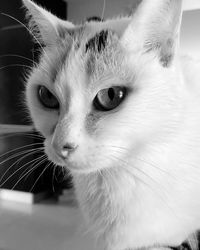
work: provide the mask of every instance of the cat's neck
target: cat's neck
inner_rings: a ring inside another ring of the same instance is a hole
[[[91,231],[96,232],[97,238],[102,238],[104,242],[112,242],[112,247],[110,244],[108,248],[118,250],[118,246],[119,242],[115,244],[116,235],[115,232],[120,232],[123,236],[124,241],[119,249],[125,249],[126,243],[129,242],[137,248],[157,242],[161,242],[162,245],[180,245],[188,236],[192,232],[198,229],[195,224],[192,218],[196,214],[196,209],[189,209],[188,202],[194,203],[194,199],[185,199],[180,197],[183,195],[190,198],[191,191],[195,197],[200,195],[197,183],[191,181],[189,192],[186,184],[190,179],[195,179],[198,173],[198,169],[194,169],[192,174],[187,165],[187,153],[183,153],[186,164],[184,170],[182,166],[183,173],[180,178],[178,172],[174,171],[174,166],[179,167],[179,156],[174,154],[173,150],[178,151],[179,146],[173,148],[173,145],[179,138],[174,138],[171,143],[162,143],[149,146],[146,150],[142,150],[142,153],[136,155],[131,159],[127,159],[131,167],[126,169],[120,164],[108,169],[89,174],[74,174],[74,180],[76,188],[77,198],[86,218],[90,222]],[[192,217],[189,221],[181,219],[188,216]],[[127,230],[131,232],[130,228],[135,228],[130,236]],[[147,224],[152,225],[153,229],[146,226]],[[173,162],[175,158],[178,162]],[[184,222],[181,225],[180,221]]]
[[[85,216],[86,222],[89,222],[88,226],[91,232],[95,232],[95,236],[99,244],[99,240],[104,247],[103,249],[110,249],[108,250],[117,249],[124,249],[124,245],[120,246],[116,241],[115,236],[116,227],[118,227],[122,224],[122,220],[127,219],[124,217],[128,216],[127,211],[124,211],[129,207],[128,202],[133,203],[135,190],[135,182],[133,177],[125,171],[118,171],[116,166],[116,169],[104,170],[100,172],[86,175],[74,175],[74,181],[76,189],[76,192],[80,207],[83,211],[83,215]],[[113,243],[110,245],[111,241]]]

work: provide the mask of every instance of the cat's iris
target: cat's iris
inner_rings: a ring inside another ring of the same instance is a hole
[[[97,94],[95,98],[93,103],[95,108],[96,109],[100,111],[109,111],[114,109],[119,106],[124,99],[126,95],[127,91],[125,87],[121,87],[118,86],[114,87],[100,90]]]
[[[40,102],[45,108],[52,109],[58,109],[59,107],[59,103],[56,97],[44,86],[39,86],[38,89],[38,97]]]

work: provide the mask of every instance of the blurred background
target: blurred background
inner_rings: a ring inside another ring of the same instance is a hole
[[[104,2],[103,0],[97,1],[99,0],[67,0],[68,6],[68,19],[74,21],[75,23],[80,22],[86,19],[86,17],[93,15],[100,16],[104,15],[105,19],[122,14],[128,15],[132,13],[137,6],[142,0],[105,0],[105,9],[103,4]],[[199,29],[200,21],[200,0],[183,0],[183,11],[184,9],[181,36],[181,47],[182,51],[185,51],[191,53],[195,56],[200,56],[200,33]]]
[[[38,62],[38,47],[33,42],[32,38],[27,30],[23,25],[25,23],[25,11],[20,0],[1,0],[0,5],[0,92],[0,187],[3,188],[36,193],[47,192],[59,192],[63,187],[68,187],[69,183],[64,176],[64,172],[57,168],[49,167],[46,169],[48,162],[44,161],[40,164],[41,161],[37,161],[37,158],[42,157],[42,152],[39,152],[39,147],[41,147],[42,139],[34,130],[25,107],[23,94],[24,88],[25,72],[30,69],[34,62]],[[62,1],[50,1],[40,0],[38,3],[50,10],[55,14],[63,19],[67,19],[67,3]],[[39,165],[35,170],[31,171],[37,163]]]

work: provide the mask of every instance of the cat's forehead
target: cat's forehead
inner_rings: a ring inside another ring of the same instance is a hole
[[[76,26],[67,32],[74,36],[79,36],[81,33],[81,37],[84,39],[90,38],[90,37],[96,35],[94,34],[99,33],[103,30],[111,30],[117,34],[119,38],[121,36],[128,25],[131,21],[131,18],[127,17],[122,17],[120,18],[112,19],[100,22],[93,21],[87,22],[82,25],[78,26]]]
[[[122,49],[119,42],[122,30],[127,26],[129,22],[129,18],[123,19],[117,23],[113,21],[99,22],[100,23],[95,22],[87,23],[83,25],[70,30],[62,31],[61,44],[57,46],[55,46],[54,51],[51,52],[53,58],[51,68],[53,82],[55,80],[60,70],[70,68],[70,73],[77,72],[77,69],[83,71],[90,77],[91,77],[95,80],[101,76],[107,71],[111,69],[113,72],[116,71],[120,72],[119,65],[121,63],[121,59]]]

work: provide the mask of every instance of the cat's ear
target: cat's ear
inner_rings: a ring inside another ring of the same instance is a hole
[[[182,0],[143,0],[134,14],[131,22],[125,31],[121,39],[124,47],[131,51],[142,51],[142,53],[153,51],[157,54],[160,61],[163,66],[168,67],[172,61],[179,41],[179,36],[182,13]]]
[[[67,29],[71,29],[75,26],[71,23],[60,19],[51,13],[30,0],[22,0],[24,5],[27,10],[27,17],[29,20],[29,26],[31,30],[31,31],[38,40],[42,43],[46,45],[50,45],[56,43],[57,39],[65,32],[67,32]]]

